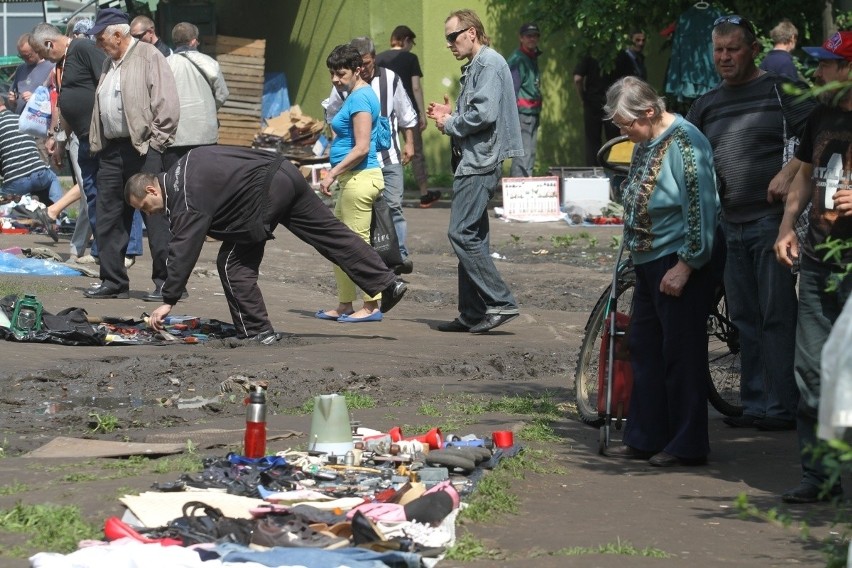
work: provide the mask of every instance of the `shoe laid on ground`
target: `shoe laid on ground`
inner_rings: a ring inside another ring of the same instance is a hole
[[[704,465],[708,462],[706,458],[680,458],[664,452],[659,452],[651,457],[648,461],[649,464],[656,467],[694,466],[700,465]]]
[[[655,454],[651,452],[642,451],[627,445],[623,445],[615,447],[604,448],[603,455],[610,457],[625,459],[647,460]]]
[[[752,415],[744,414],[740,416],[730,416],[723,418],[723,422],[727,425],[736,428],[755,428],[757,424],[763,418]]]
[[[353,317],[350,315],[342,315],[336,320],[340,323],[349,323],[372,322],[379,322],[383,320],[383,315],[380,310],[376,310],[370,314],[359,318],[357,317]]]
[[[787,431],[796,429],[796,420],[787,420],[770,417],[765,417],[758,420],[755,423],[756,428],[761,431]]]
[[[382,296],[380,309],[381,313],[387,313],[401,300],[407,290],[407,285],[401,280],[397,280],[381,292]]]
[[[327,311],[323,310],[319,310],[315,313],[315,317],[323,320],[338,321],[340,317],[347,316],[354,312],[348,312],[343,314],[335,315],[330,315]]]
[[[470,333],[482,333],[487,332],[508,322],[518,317],[519,314],[515,313],[516,314],[486,314],[482,321],[470,328]]]
[[[150,293],[142,297],[142,300],[148,302],[163,302],[162,287],[159,287]],[[185,289],[180,296],[181,301],[188,298],[189,294]]]
[[[283,333],[278,333],[273,330],[267,330],[256,335],[246,338],[246,342],[267,345],[271,345],[281,340],[283,337]]]
[[[56,224],[54,220],[50,219],[46,208],[38,208],[33,213],[34,219],[43,225],[54,242],[59,242],[58,234],[56,228]]]
[[[471,328],[463,323],[457,318],[449,322],[441,323],[437,325],[437,330],[443,332],[469,332]]]
[[[129,268],[133,266],[135,263],[135,256],[126,256],[124,260],[124,264],[125,268]]]
[[[398,265],[393,268],[394,273],[398,275],[403,274],[409,274],[413,272],[413,261],[408,258],[405,258],[402,263]]]
[[[824,492],[822,488],[806,482],[801,482],[798,486],[782,494],[782,501],[786,503],[797,504],[805,504],[830,501],[835,498],[842,496],[843,493],[841,485],[834,485],[828,492]]]
[[[332,534],[326,534],[313,530],[305,522],[294,515],[267,515],[257,521],[251,539],[251,544],[267,547],[308,547],[328,549],[334,549],[349,546],[349,540]]]
[[[97,299],[125,299],[129,298],[129,288],[116,288],[102,283],[89,288],[83,292],[84,296],[88,298]]]
[[[420,208],[428,208],[432,206],[435,202],[441,199],[442,195],[441,191],[435,190],[428,190],[426,194],[420,197]]]

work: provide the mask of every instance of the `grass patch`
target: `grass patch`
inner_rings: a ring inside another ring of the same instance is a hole
[[[456,539],[456,543],[446,551],[446,559],[466,562],[486,558],[498,560],[502,555],[499,550],[491,549],[486,548],[480,541],[467,532],[460,537]]]
[[[159,459],[152,463],[151,472],[159,474],[177,472],[197,473],[203,471],[203,457],[195,453],[189,453]]]
[[[437,417],[441,417],[442,413],[439,409],[437,405],[432,403],[425,403],[421,404],[416,413],[424,416]]]
[[[31,488],[27,485],[16,481],[11,484],[0,486],[0,496],[6,496],[24,492],[29,491]]]
[[[556,434],[550,424],[550,419],[535,418],[531,423],[524,426],[518,433],[519,438],[527,441],[546,442],[558,442],[563,439]]]
[[[79,507],[73,506],[62,506],[46,504],[28,505],[18,503],[12,509],[0,511],[0,530],[15,533],[28,533],[28,549],[38,551],[47,551],[69,553],[77,549],[77,545],[80,540],[102,538],[102,529],[83,520]],[[30,554],[19,546],[7,551],[16,557],[25,557]]]
[[[36,280],[4,276],[0,284],[0,298],[13,294],[20,297],[24,294],[34,294],[34,295],[55,293],[66,289],[66,286],[55,281],[36,279]]]
[[[596,547],[572,547],[560,549],[553,553],[554,556],[578,556],[596,554],[602,554],[649,557],[654,558],[670,558],[672,555],[662,550],[648,547],[639,549],[628,542],[622,542],[618,538],[615,543],[608,543],[600,545]]]
[[[98,480],[104,478],[104,476],[97,473],[89,472],[90,473],[78,472],[74,472],[61,477],[61,481],[65,482],[74,483],[85,482]]]

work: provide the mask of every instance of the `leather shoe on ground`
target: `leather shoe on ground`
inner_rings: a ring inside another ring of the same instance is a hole
[[[482,321],[470,328],[470,333],[482,333],[487,332],[512,320],[520,315],[516,313],[514,314],[486,314]]]
[[[649,464],[656,467],[692,466],[707,464],[706,458],[680,458],[669,454],[665,452],[660,452],[652,456],[648,461]]]
[[[756,428],[761,431],[787,431],[796,429],[796,420],[787,420],[770,417],[765,417],[755,422]]]
[[[398,275],[403,274],[409,274],[413,272],[413,262],[410,258],[405,258],[401,264],[397,265],[393,268],[393,272]]]
[[[387,313],[401,300],[407,290],[407,285],[401,280],[397,280],[381,292],[382,294],[380,309],[381,313]]]
[[[152,292],[142,297],[142,300],[148,302],[158,302],[162,303],[164,301],[162,294],[162,287],[156,289]],[[188,298],[189,294],[185,289],[180,296],[181,301]]]
[[[103,284],[99,284],[88,289],[83,292],[85,297],[95,299],[125,299],[129,298],[129,289],[125,288],[124,289],[116,288]]]
[[[54,242],[58,242],[58,234],[56,228],[56,224],[54,220],[50,219],[46,208],[40,208],[35,210],[33,214],[35,219],[36,220],[43,225]]]
[[[273,330],[268,330],[257,335],[246,338],[246,342],[267,345],[271,345],[279,341],[283,338],[283,333],[278,333]]]
[[[627,445],[622,445],[615,447],[609,447],[603,450],[603,456],[625,459],[648,460],[653,454],[649,452],[642,451]]]
[[[834,498],[842,496],[843,492],[841,486],[837,485],[833,486],[828,492],[824,493],[822,488],[806,482],[802,482],[796,487],[782,494],[782,501],[786,503],[797,504],[804,504],[831,501]]]
[[[469,332],[471,328],[464,324],[457,318],[450,322],[446,322],[438,324],[437,330],[443,332]]]
[[[726,425],[736,428],[752,428],[757,427],[757,424],[763,419],[756,416],[744,414],[740,416],[729,416],[724,418],[723,421]]]

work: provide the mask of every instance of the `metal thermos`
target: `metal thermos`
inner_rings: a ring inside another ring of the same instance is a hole
[[[265,456],[266,450],[266,393],[265,389],[255,386],[247,399],[246,426],[244,442],[244,456],[250,458],[260,458]]]

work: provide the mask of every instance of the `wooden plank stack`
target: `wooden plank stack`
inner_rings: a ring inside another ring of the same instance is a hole
[[[210,55],[217,59],[230,93],[228,100],[218,111],[219,129],[219,143],[224,144],[250,147],[261,128],[263,86],[264,82],[265,48],[266,41],[262,39],[250,39],[219,35],[209,39],[207,45],[213,45]]]

